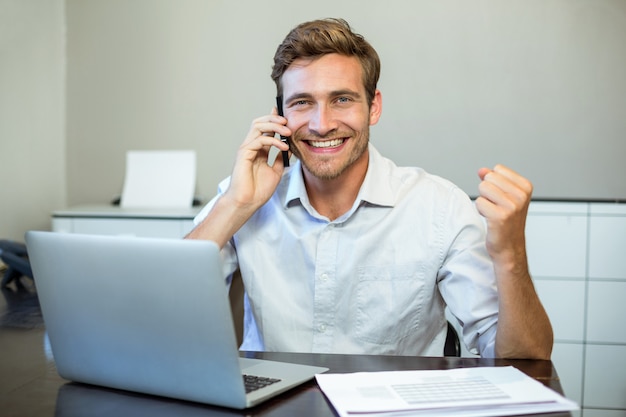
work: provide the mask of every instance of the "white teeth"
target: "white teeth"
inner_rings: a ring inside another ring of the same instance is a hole
[[[334,140],[324,141],[309,141],[309,144],[313,147],[320,148],[324,148],[335,147],[340,145],[345,141],[342,139],[332,139]]]

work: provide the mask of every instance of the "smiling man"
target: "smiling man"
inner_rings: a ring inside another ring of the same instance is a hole
[[[382,97],[377,85],[381,65],[376,51],[342,19],[324,19],[301,24],[289,33],[275,54],[272,75],[284,108],[284,118],[274,109],[271,114],[255,119],[238,152],[232,175],[220,185],[218,195],[201,211],[188,238],[214,240],[222,249],[227,282],[238,269],[245,285],[244,350],[419,355],[442,356],[446,333],[445,307],[461,322],[463,343],[472,351],[487,357],[549,358],[552,347],[552,328],[533,286],[526,259],[524,226],[533,186],[527,180],[505,166],[478,169],[480,195],[475,204],[452,183],[414,167],[399,167],[384,157],[369,143],[369,127],[377,123],[382,113]],[[281,159],[269,161],[271,147],[291,152],[298,160],[291,168],[285,168]],[[290,136],[289,145],[274,136]]]

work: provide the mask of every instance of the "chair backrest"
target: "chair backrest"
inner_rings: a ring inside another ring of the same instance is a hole
[[[447,337],[444,346],[444,356],[448,356],[461,357],[461,350],[460,341],[457,333],[453,325],[448,321]]]

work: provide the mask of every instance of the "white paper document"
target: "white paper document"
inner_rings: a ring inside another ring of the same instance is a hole
[[[126,171],[124,185],[120,205],[125,208],[187,208],[192,206],[196,182],[196,151],[178,150],[173,151],[128,151],[126,158]]]
[[[369,372],[342,374],[320,374],[316,376],[317,383],[341,417],[370,416],[380,417],[429,416],[458,416],[473,417],[514,415],[576,410],[579,406],[513,367],[482,367],[441,370],[380,372]]]

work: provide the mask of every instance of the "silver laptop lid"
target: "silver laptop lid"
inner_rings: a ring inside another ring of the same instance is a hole
[[[26,240],[45,323],[59,374],[66,379],[134,391],[238,408],[247,407],[240,369],[236,341],[218,248],[213,242],[184,240],[132,238],[39,232],[27,232]]]

